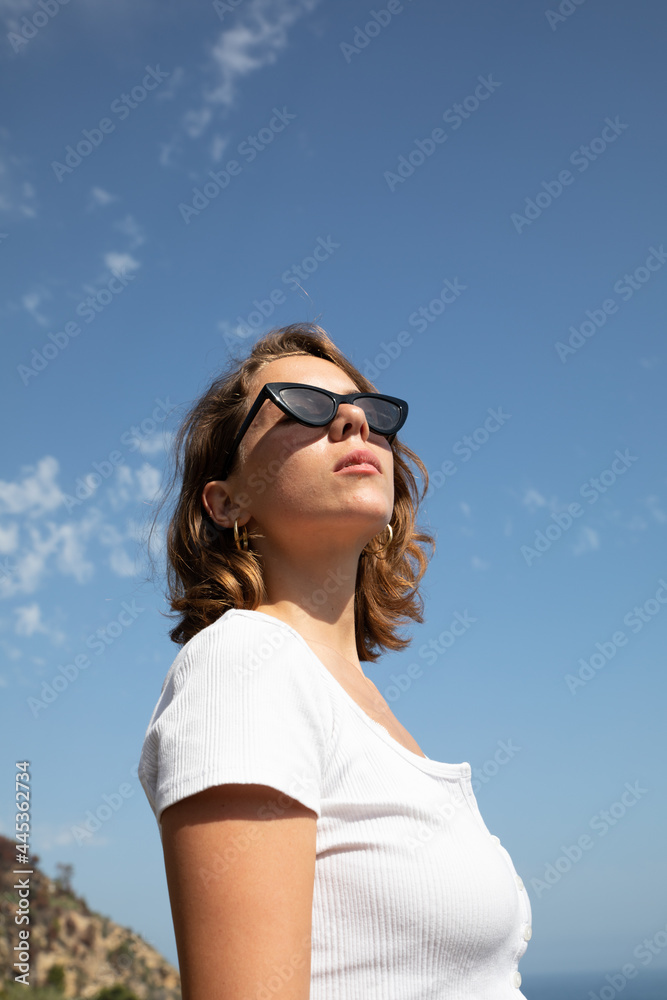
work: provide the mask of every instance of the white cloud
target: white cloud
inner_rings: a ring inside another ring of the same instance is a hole
[[[178,135],[174,135],[170,141],[165,143],[160,143],[160,150],[158,160],[160,166],[167,167],[173,167],[175,164],[172,154],[175,152],[181,153],[182,149]]]
[[[10,132],[5,128],[0,126],[0,210],[9,214],[17,214],[27,218],[33,218],[37,217],[36,202],[36,193],[32,184],[23,177],[30,167],[26,159],[19,156],[9,150]]]
[[[161,101],[173,99],[176,92],[183,83],[185,78],[185,73],[183,67],[175,67],[171,73],[167,81],[162,84],[155,95],[155,100]]]
[[[598,532],[587,526],[580,527],[579,537],[577,542],[572,548],[572,552],[576,557],[584,553],[598,549],[600,545]]]
[[[17,617],[15,625],[15,631],[18,635],[29,636],[33,635],[35,631],[46,631],[41,621],[41,609],[37,603],[32,604],[15,608],[14,612]]]
[[[195,139],[200,137],[206,129],[212,117],[212,112],[210,108],[203,108],[199,110],[190,110],[186,112],[183,118],[183,123],[185,130],[189,137]]]
[[[27,514],[38,517],[57,508],[63,503],[64,495],[55,481],[60,465],[54,456],[47,456],[39,460],[33,473],[34,466],[24,466],[23,469],[28,470],[21,481],[15,482],[0,481],[0,513],[9,514]]]
[[[80,584],[88,582],[94,574],[94,564],[85,558],[85,545],[98,529],[101,513],[95,508],[90,508],[80,522],[70,522],[58,525],[50,521],[40,523],[39,530],[32,522],[26,525],[28,540],[22,544],[19,554],[13,559],[9,575],[0,577],[0,596],[8,598],[21,593],[32,593],[42,584],[49,573],[56,571],[65,576],[72,576]]]
[[[228,138],[226,138],[216,133],[211,142],[211,157],[214,163],[218,163],[222,158],[224,151],[227,147],[229,142]]]
[[[162,477],[162,473],[158,469],[146,462],[144,462],[140,469],[136,473],[138,489],[137,499],[148,501],[155,499],[159,491]]]
[[[39,325],[44,326],[48,326],[50,321],[45,315],[39,312],[39,307],[44,299],[48,298],[52,298],[51,293],[45,288],[41,287],[37,290],[24,294],[21,300],[23,306],[26,310]]]
[[[152,455],[158,453],[164,453],[169,449],[175,437],[173,432],[165,430],[157,430],[149,436],[142,438],[138,443],[138,451],[143,455]]]
[[[114,195],[102,188],[98,187],[93,187],[91,191],[88,206],[89,211],[97,207],[104,207],[111,203],[119,200],[118,196]]]
[[[136,575],[137,571],[136,560],[131,559],[123,548],[117,548],[112,551],[109,560],[110,565],[113,571],[120,577],[130,577]]]
[[[0,530],[0,598],[8,599],[35,592],[53,577],[70,577],[83,586],[93,578],[97,567],[105,565],[118,577],[136,576],[147,525],[141,519],[150,520],[151,507],[161,488],[162,471],[146,460],[135,470],[125,463],[116,466],[111,481],[97,488],[94,505],[89,495],[73,506],[65,504],[65,495],[56,481],[59,469],[58,460],[48,455],[33,466],[25,467],[16,482],[0,481],[0,513],[8,518]],[[27,637],[36,632],[45,632],[54,643],[65,637],[56,629],[42,622],[37,604],[29,604],[15,609],[14,614],[18,616],[18,632]],[[142,441],[142,451],[162,451],[169,433],[157,431]],[[135,516],[122,528],[108,520],[108,512],[115,512],[130,504]],[[106,561],[99,559],[99,545],[109,550]],[[90,552],[91,546],[98,546],[98,552]],[[53,516],[60,516],[60,524]]]
[[[471,565],[473,569],[478,570],[488,570],[491,564],[487,562],[476,556],[473,556],[471,560]]]
[[[114,223],[113,228],[129,238],[130,242],[129,250],[131,250],[141,245],[145,242],[145,235],[144,231],[139,225],[131,214],[127,214],[123,219]]]
[[[98,534],[99,542],[110,548],[109,565],[113,572],[120,577],[128,577],[136,575],[138,569],[136,561],[129,556],[124,547],[124,543],[128,537],[132,538],[132,530],[126,534],[121,533],[114,525],[106,524]]]
[[[466,517],[470,517],[471,513],[471,509],[469,505],[465,502],[461,501],[459,505],[461,509]]]
[[[107,496],[112,509],[117,510],[124,506],[134,499],[133,487],[134,485],[134,474],[131,468],[124,463],[117,466],[113,480],[107,490]]]
[[[160,488],[162,476],[161,471],[145,461],[140,468],[136,470],[131,469],[129,465],[123,464],[116,466],[114,481],[109,487],[107,493],[111,507],[117,510],[131,502],[135,504],[152,501],[157,495]]]
[[[19,533],[17,523],[13,523],[4,529],[0,524],[0,553],[9,553],[15,551],[18,546],[18,541]]]
[[[204,95],[207,101],[229,108],[234,102],[239,79],[276,62],[278,53],[286,49],[288,42],[287,29],[297,20],[317,6],[320,0],[248,0],[238,12],[233,27],[222,32],[211,53],[217,84]]]
[[[130,253],[120,253],[111,251],[104,255],[104,264],[113,272],[118,272],[122,273],[126,271],[134,271],[141,267],[141,263],[134,258]]]
[[[60,525],[56,534],[57,541],[61,544],[57,559],[57,566],[61,573],[73,576],[79,584],[88,582],[94,576],[94,564],[86,560],[84,552],[84,544],[88,539],[92,527],[90,518],[86,518],[81,522]]]
[[[48,626],[42,621],[40,606],[34,601],[31,605],[20,606],[13,609],[14,613],[17,617],[14,629],[17,635],[29,637],[38,632],[47,635],[55,645],[62,643],[66,637],[62,631],[56,628]]]
[[[528,507],[530,512],[532,513],[537,509],[546,505],[546,499],[536,490],[532,488],[526,491],[521,501],[523,505]]]

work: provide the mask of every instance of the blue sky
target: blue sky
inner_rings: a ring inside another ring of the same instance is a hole
[[[345,0],[242,0],[236,3],[39,3],[0,0],[5,123],[0,130],[0,247],[4,268],[2,397],[5,408],[0,503],[3,776],[2,833],[14,836],[10,792],[15,760],[31,761],[33,846],[50,875],[59,861],[74,864],[74,887],[95,908],[139,932],[175,963],[176,955],[157,825],[135,774],[144,731],[177,647],[170,641],[161,581],[150,581],[144,541],[180,418],[230,356],[272,326],[316,320],[380,390],[408,399],[411,413],[400,437],[422,456],[433,481],[421,518],[437,535],[437,550],[424,581],[425,615],[410,648],[366,668],[382,692],[413,662],[423,668],[392,709],[432,759],[471,762],[482,816],[509,851],[530,893],[534,932],[520,971],[643,969],[641,943],[665,932],[664,652],[667,633],[667,480],[664,461],[667,253],[664,8],[659,4],[583,3],[404,2],[369,6]],[[50,704],[36,705],[62,668],[86,657]],[[76,832],[109,800],[117,806],[91,837]],[[458,615],[472,620],[462,636],[430,650]],[[654,944],[650,967],[667,966],[667,948]]]

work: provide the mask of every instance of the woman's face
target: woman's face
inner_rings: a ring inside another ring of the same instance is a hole
[[[249,521],[239,518],[252,532],[255,522],[260,533],[275,538],[298,531],[304,539],[315,531],[330,531],[339,543],[358,544],[360,549],[391,520],[394,498],[392,449],[386,438],[370,430],[363,410],[354,404],[342,403],[331,423],[322,427],[309,427],[288,416],[270,400],[265,400],[240,443],[234,471],[226,482],[237,501],[251,516]],[[342,394],[357,391],[358,387],[344,371],[327,360],[305,355],[296,355],[272,361],[256,373],[249,395],[251,403],[266,382],[299,382],[325,388]],[[335,471],[338,464],[355,450],[368,451],[380,467],[378,471],[349,468],[345,471]]]

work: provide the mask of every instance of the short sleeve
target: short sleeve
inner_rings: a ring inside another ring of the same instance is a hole
[[[256,783],[273,787],[321,815],[322,784],[333,723],[331,704],[315,667],[295,635],[287,626],[229,611],[221,619],[199,632],[181,651],[167,677],[146,733],[137,773],[158,822],[165,807],[211,786],[227,783]]]

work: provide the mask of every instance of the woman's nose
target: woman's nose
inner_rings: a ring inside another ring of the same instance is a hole
[[[361,407],[351,403],[341,403],[335,416],[332,421],[331,430],[335,435],[341,436],[345,434],[348,428],[351,434],[360,433],[363,439],[366,440],[370,432],[365,412]]]

